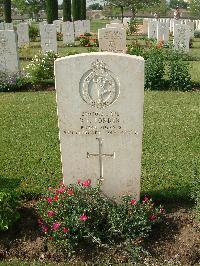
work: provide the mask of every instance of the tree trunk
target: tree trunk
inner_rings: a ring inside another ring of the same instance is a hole
[[[5,22],[7,23],[11,23],[12,21],[11,13],[12,15],[11,6],[11,0],[4,0],[4,10]]]
[[[48,24],[52,24],[54,20],[57,20],[58,18],[58,0],[46,0],[46,6],[47,20]]]
[[[132,13],[132,19],[134,19],[136,15],[137,11],[135,7],[133,6],[131,7]]]
[[[120,6],[121,10],[121,18],[123,24],[124,14],[124,7],[122,6]]]
[[[81,14],[80,19],[82,20],[86,20],[86,0],[80,0],[81,4],[81,9],[80,16]]]
[[[63,0],[63,21],[71,21],[71,0]]]

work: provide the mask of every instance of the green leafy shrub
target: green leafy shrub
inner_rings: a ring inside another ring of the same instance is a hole
[[[132,35],[132,34],[137,32],[138,30],[138,25],[136,19],[131,19],[128,25],[128,30],[127,31],[128,35]]]
[[[165,68],[164,58],[163,49],[160,49],[156,47],[154,47],[149,50],[148,57],[145,63],[145,87],[146,89],[155,90],[163,90],[165,86],[164,82]]]
[[[29,85],[29,83],[24,73],[23,72],[19,72],[15,74],[10,74],[3,72],[0,71],[0,92],[10,92],[15,91],[24,90],[28,89]]]
[[[29,33],[30,41],[35,42],[37,39],[39,35],[39,29],[38,28],[31,25],[30,27],[29,25]]]
[[[56,245],[64,250],[75,250],[83,245],[101,245],[119,241],[133,241],[147,236],[150,231],[153,224],[159,221],[163,211],[163,208],[154,208],[152,201],[146,197],[142,202],[138,202],[130,196],[123,197],[121,203],[117,204],[114,200],[110,199],[103,194],[98,186],[94,187],[90,186],[90,180],[82,181],[78,179],[78,184],[73,184],[66,187],[63,183],[58,189],[50,189],[46,196],[38,203],[38,212],[40,217],[39,222],[41,229],[48,238],[48,239],[53,240]]]
[[[200,38],[200,30],[195,30],[194,35],[195,38]]]
[[[170,53],[169,55],[168,53],[169,59],[168,63],[169,79],[169,83],[170,89],[175,90],[179,90],[186,91],[191,89],[191,77],[189,71],[189,64],[182,59],[182,54],[179,52],[175,50],[171,50]]]
[[[27,74],[27,78],[29,79],[30,83],[34,85],[43,83],[44,82],[50,80],[54,80],[54,62],[58,57],[58,55],[53,52],[47,52],[44,54],[35,55],[31,62],[26,68],[25,70]]]
[[[2,231],[6,230],[19,219],[20,216],[18,211],[17,209],[19,206],[19,200],[16,194],[14,193],[12,193],[0,192],[0,231]]]

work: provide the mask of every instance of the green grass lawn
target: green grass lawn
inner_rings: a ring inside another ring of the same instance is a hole
[[[185,93],[177,92],[145,92],[145,99],[144,126],[142,172],[142,193],[149,194],[168,200],[178,200],[183,199],[185,202],[189,197],[190,185],[195,174],[199,173],[200,135],[199,133],[200,129],[199,109],[200,95],[198,92],[189,92]],[[26,92],[24,93],[1,93],[0,98],[1,102],[0,111],[1,137],[1,165],[0,190],[4,190],[18,188],[20,192],[32,195],[42,193],[49,186],[60,180],[62,176],[61,171],[56,109],[55,92]]]

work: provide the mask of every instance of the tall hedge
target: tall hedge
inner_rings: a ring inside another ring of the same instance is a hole
[[[73,19],[74,21],[82,19],[81,18],[81,0],[72,0],[72,11]]]
[[[63,21],[71,21],[71,7],[72,9],[71,4],[71,0],[63,0]]]
[[[47,22],[50,24],[52,24],[54,20],[57,20],[58,18],[58,0],[46,0],[46,6]]]
[[[4,0],[4,10],[5,22],[7,23],[11,23],[12,21],[11,12],[12,14],[11,9],[11,0]]]
[[[80,19],[82,20],[86,20],[86,0],[80,0],[81,7],[80,11],[81,9],[80,16],[81,14]]]

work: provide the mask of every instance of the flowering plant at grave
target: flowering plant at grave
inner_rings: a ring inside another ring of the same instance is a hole
[[[10,91],[8,92],[20,90],[22,88],[24,89],[27,84],[28,86],[28,82],[26,78],[25,73],[21,72],[16,73],[12,74],[7,73],[0,71],[0,92],[5,92]]]
[[[117,203],[103,194],[99,186],[91,186],[91,180],[82,180],[78,179],[77,183],[66,186],[62,183],[57,189],[50,188],[46,195],[40,201],[37,208],[39,216],[38,223],[42,232],[57,247],[61,250],[66,251],[73,251],[85,244],[90,246],[108,244],[120,240],[124,242],[128,240],[136,241],[147,236],[153,224],[160,221],[163,211],[162,207],[155,207],[151,199],[145,198],[140,202],[129,196],[124,196],[121,201],[121,203]]]
[[[34,84],[38,84],[43,82],[46,80],[54,80],[54,62],[58,57],[58,55],[51,51],[50,52],[42,53],[35,55],[31,62],[25,69],[26,73],[27,73],[27,77],[33,85]]]
[[[98,40],[96,35],[90,36],[92,35],[85,34],[84,35],[80,35],[79,42],[80,40],[80,46],[87,47],[98,47]]]

